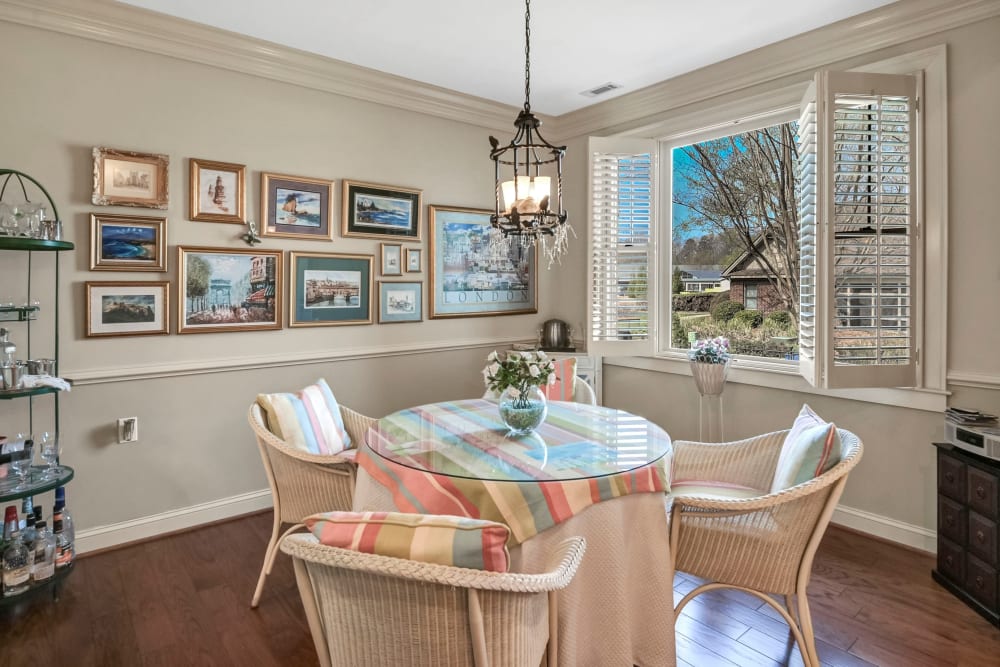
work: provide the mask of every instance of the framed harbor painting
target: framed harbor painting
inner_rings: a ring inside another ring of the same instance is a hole
[[[429,210],[430,318],[445,318],[537,313],[537,262],[534,250],[512,242],[509,254],[493,256],[489,241],[491,233],[490,210],[430,205]]]
[[[261,191],[263,228],[263,236],[324,240],[333,240],[332,214],[332,196],[334,181],[267,173],[262,173]]]
[[[218,222],[244,224],[246,220],[245,207],[245,165],[190,158],[189,163],[190,178],[189,219],[196,221]]]
[[[178,333],[197,333],[278,329],[282,328],[283,254],[281,250],[236,249],[178,246]]]
[[[91,256],[90,269],[96,271],[135,271],[166,272],[167,268],[166,218],[128,215],[100,214],[91,214]]]
[[[409,282],[397,282],[379,281],[378,286],[378,307],[379,313],[378,320],[379,324],[390,323],[415,322],[422,322],[423,304],[423,281]]]
[[[419,214],[421,206],[421,190],[343,180],[343,210],[342,233],[344,237],[362,237],[375,238],[394,237],[406,240],[420,240]]]
[[[164,335],[169,333],[168,311],[169,305],[169,281],[155,282],[105,281],[107,282],[85,282],[86,298],[86,321],[85,336],[90,337],[105,337],[143,335]]]
[[[289,317],[289,326],[294,327],[372,324],[372,280],[374,255],[292,252],[291,254],[291,279]]]
[[[168,176],[169,156],[162,154],[153,154],[125,151],[103,147],[95,147],[92,152],[94,163],[92,204],[99,205],[133,206],[163,209],[168,208]]]

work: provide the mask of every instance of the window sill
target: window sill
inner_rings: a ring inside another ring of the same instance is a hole
[[[796,362],[755,360],[734,358],[731,364],[727,382],[744,384],[809,394],[943,413],[946,408],[948,392],[930,389],[900,388],[824,389],[810,386],[798,373]],[[689,361],[684,353],[669,352],[653,357],[630,356],[626,357],[604,357],[602,363],[606,366],[616,366],[691,376]]]

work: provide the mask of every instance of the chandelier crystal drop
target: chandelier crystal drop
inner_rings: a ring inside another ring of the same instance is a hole
[[[495,174],[495,210],[490,219],[493,230],[490,240],[490,252],[499,255],[508,255],[514,246],[526,250],[532,247],[547,257],[549,267],[568,251],[568,234],[574,230],[566,224],[567,214],[563,208],[562,177],[562,161],[567,147],[551,145],[537,130],[541,124],[530,109],[530,0],[525,0],[525,102],[514,123],[516,133],[509,143],[502,146],[494,136],[489,137]],[[551,188],[554,179],[556,191],[553,199]]]

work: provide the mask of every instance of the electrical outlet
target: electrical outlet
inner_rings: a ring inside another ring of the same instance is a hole
[[[119,418],[117,422],[118,424],[118,443],[125,443],[136,442],[138,439],[138,417],[129,417],[127,418]]]

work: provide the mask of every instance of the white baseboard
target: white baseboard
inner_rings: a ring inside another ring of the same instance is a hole
[[[103,549],[176,531],[272,507],[272,498],[269,488],[179,509],[114,524],[96,527],[81,531],[76,534],[76,552],[81,553]]]
[[[919,526],[899,521],[883,516],[857,509],[839,505],[835,511],[831,523],[931,553],[936,553],[937,535],[935,531]]]

